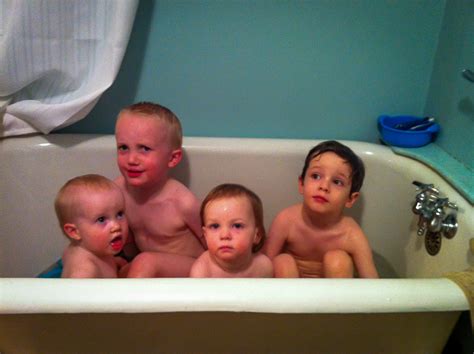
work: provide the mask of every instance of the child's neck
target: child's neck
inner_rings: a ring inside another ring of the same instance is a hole
[[[303,204],[302,207],[302,217],[305,224],[312,228],[323,229],[327,229],[331,228],[335,226],[340,222],[343,217],[343,211],[330,213],[316,213],[310,210]]]

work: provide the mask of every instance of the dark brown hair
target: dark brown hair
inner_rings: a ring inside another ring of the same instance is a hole
[[[351,188],[350,193],[359,192],[362,186],[365,175],[365,168],[361,159],[347,146],[333,140],[329,140],[321,143],[312,148],[307,154],[302,172],[300,176],[301,180],[304,180],[305,175],[311,161],[316,157],[326,152],[332,152],[334,153],[346,161],[351,166]]]

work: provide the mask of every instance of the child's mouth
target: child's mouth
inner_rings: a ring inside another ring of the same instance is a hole
[[[113,238],[110,244],[113,250],[118,251],[120,251],[123,247],[123,240],[121,236],[116,236],[118,237]]]
[[[142,173],[142,171],[140,171],[128,170],[127,173],[128,177],[132,178],[136,178],[140,176]]]
[[[316,196],[312,198],[318,203],[327,203],[328,201],[327,199],[321,196]]]
[[[232,250],[232,247],[228,246],[221,246],[220,248],[219,246],[219,251],[228,252]]]

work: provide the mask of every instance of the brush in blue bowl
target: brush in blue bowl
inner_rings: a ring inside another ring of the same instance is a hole
[[[440,130],[439,124],[431,117],[421,117],[401,115],[395,116],[382,115],[378,117],[378,128],[382,141],[389,145],[412,148],[426,145],[435,140],[436,137]]]

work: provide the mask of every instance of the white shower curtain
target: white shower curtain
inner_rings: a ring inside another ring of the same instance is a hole
[[[0,0],[0,137],[40,132],[46,134],[56,129],[67,126],[85,117],[94,106],[104,91],[111,86],[117,74],[128,42],[139,0]]]

